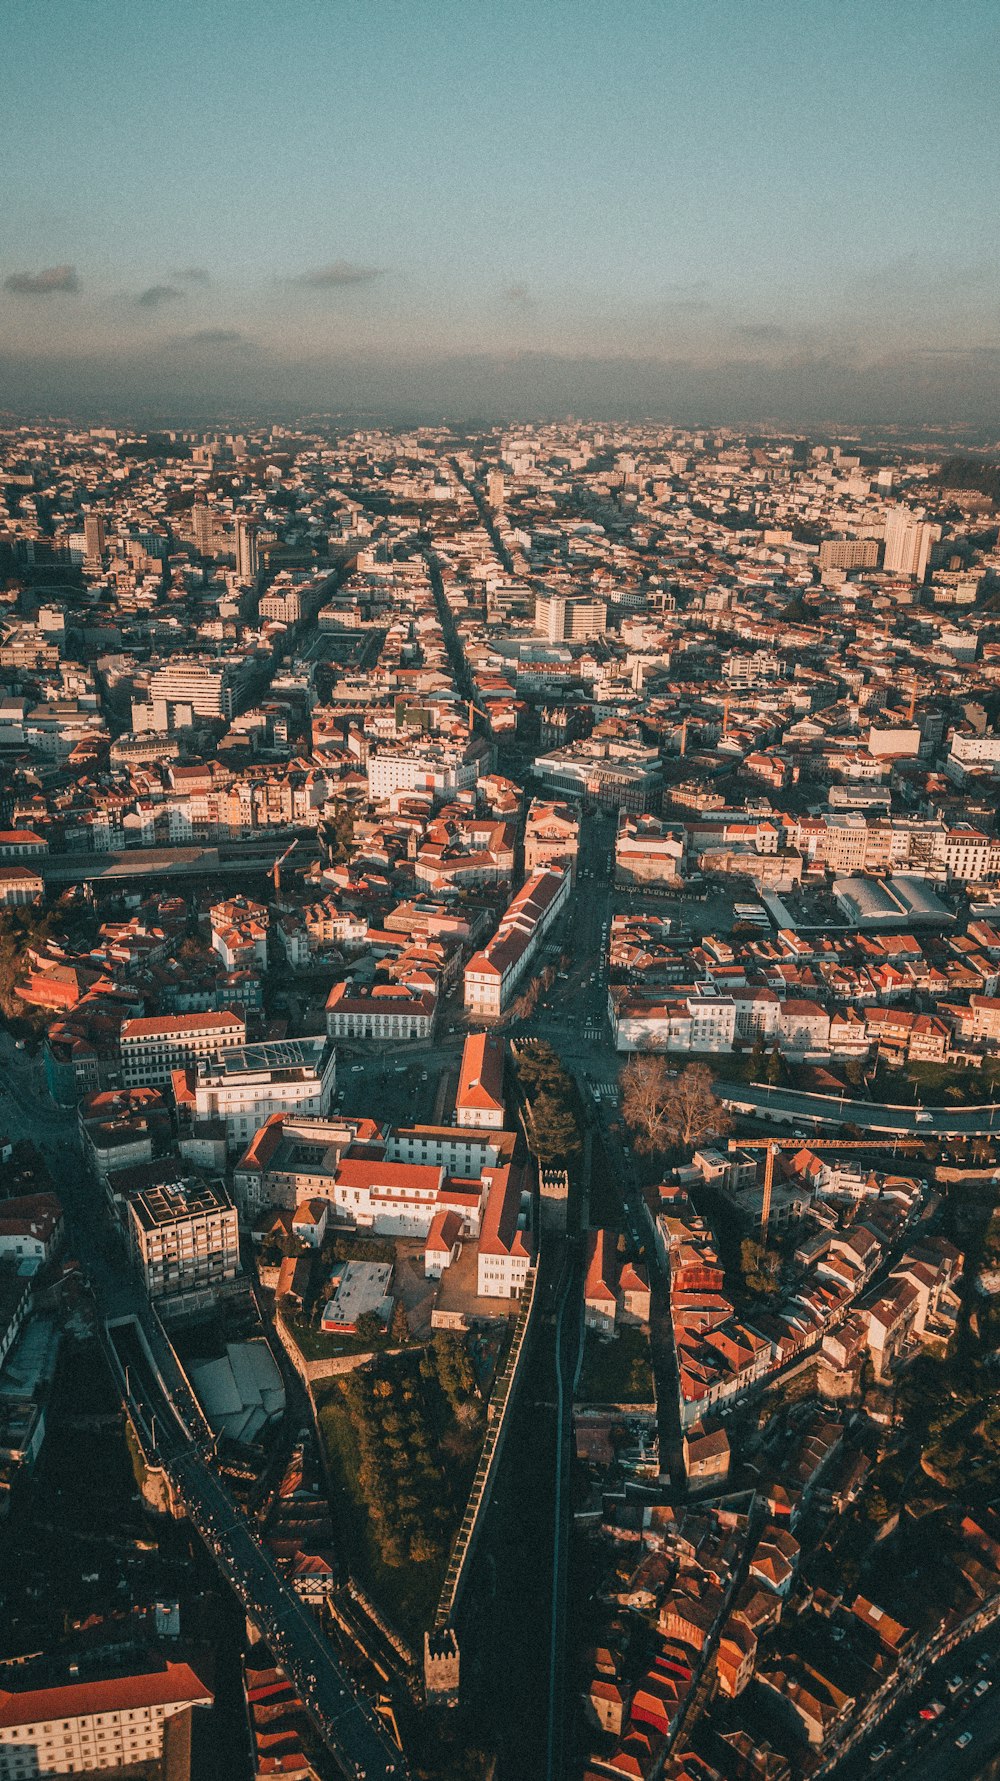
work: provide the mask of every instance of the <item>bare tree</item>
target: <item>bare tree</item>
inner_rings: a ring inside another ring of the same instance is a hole
[[[729,1116],[714,1095],[712,1074],[705,1065],[690,1065],[675,1077],[670,1075],[665,1057],[644,1055],[633,1058],[623,1069],[621,1076],[623,1118],[635,1135],[636,1146],[643,1154],[660,1155],[673,1146],[692,1148],[709,1136],[721,1135],[730,1128]]]
[[[621,1072],[622,1116],[634,1135],[637,1148],[644,1154],[660,1154],[668,1144],[666,1117],[669,1093],[672,1086],[663,1056],[641,1055],[631,1059]]]
[[[692,1148],[707,1138],[724,1135],[731,1127],[730,1115],[714,1095],[714,1080],[710,1071],[703,1063],[686,1067],[672,1084],[667,1118],[673,1142]]]

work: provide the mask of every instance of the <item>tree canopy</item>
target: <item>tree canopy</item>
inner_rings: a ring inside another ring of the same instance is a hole
[[[622,1116],[634,1135],[637,1149],[643,1154],[661,1156],[673,1148],[692,1149],[709,1137],[721,1136],[730,1128],[729,1116],[715,1096],[711,1071],[703,1064],[689,1065],[678,1074],[672,1073],[664,1057],[647,1055],[632,1059],[621,1072]]]

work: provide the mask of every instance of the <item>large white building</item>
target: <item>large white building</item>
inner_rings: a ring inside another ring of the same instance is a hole
[[[437,1009],[437,994],[435,989],[420,989],[399,983],[376,984],[370,988],[356,988],[348,981],[341,981],[333,986],[326,1004],[326,1029],[329,1037],[370,1039],[383,1042],[429,1038],[433,1031]]]
[[[673,998],[667,993],[615,988],[609,994],[609,1013],[616,1050],[623,1052],[727,1052],[732,1049],[737,1027],[737,1005],[732,996],[711,994],[684,994]]]
[[[451,1251],[467,1241],[477,1244],[477,1291],[480,1297],[507,1298],[518,1295],[533,1255],[529,1178],[514,1161],[515,1136],[511,1132],[458,1127],[379,1128],[370,1121],[320,1120],[272,1116],[257,1133],[235,1170],[235,1189],[243,1218],[252,1219],[269,1206],[295,1207],[303,1200],[328,1203],[331,1223],[390,1238],[417,1239],[431,1246],[446,1221],[449,1232],[448,1252],[434,1269],[435,1278],[450,1264]]]
[[[179,1112],[197,1121],[218,1120],[225,1122],[228,1147],[232,1149],[244,1148],[261,1125],[272,1113],[285,1111],[322,1116],[328,1112],[336,1084],[336,1048],[325,1038],[302,1038],[239,1046],[199,1060],[184,1082],[175,1079],[175,1097]]]
[[[607,627],[607,607],[605,601],[587,596],[575,596],[556,593],[540,593],[535,597],[534,632],[551,642],[584,641],[604,635]]]
[[[211,1706],[214,1696],[186,1663],[167,1663],[159,1669],[83,1681],[75,1678],[57,1686],[31,1686],[30,1672],[24,1672],[24,1685],[14,1689],[0,1688],[0,1781],[37,1781],[38,1777],[74,1774],[139,1772],[140,1765],[162,1763],[166,1773],[173,1751],[177,1760],[186,1757],[191,1709]]]
[[[369,797],[375,801],[386,798],[398,791],[424,791],[440,799],[458,790],[474,788],[483,765],[481,751],[470,746],[464,749],[436,740],[424,740],[406,745],[378,746],[369,753],[367,767]]]
[[[883,566],[888,573],[908,576],[921,582],[925,579],[933,544],[940,535],[939,526],[921,522],[905,505],[891,510],[886,518]]]

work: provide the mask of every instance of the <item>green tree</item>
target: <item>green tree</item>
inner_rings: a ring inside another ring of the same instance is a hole
[[[358,1316],[355,1327],[355,1333],[361,1342],[369,1343],[377,1341],[384,1333],[383,1326],[381,1320],[375,1312],[365,1311]]]

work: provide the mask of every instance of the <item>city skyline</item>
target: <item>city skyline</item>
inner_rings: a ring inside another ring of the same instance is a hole
[[[45,9],[13,5],[6,16],[9,65],[19,71],[5,109],[7,187],[0,268],[0,374],[13,409],[349,408],[435,414],[601,412],[693,418],[989,424],[1000,344],[996,311],[997,225],[990,196],[999,153],[988,128],[997,16],[983,3],[965,8],[962,32],[931,6],[842,7],[639,5],[613,21],[597,6],[360,8],[176,5],[137,12],[111,0],[81,9],[56,2]]]

